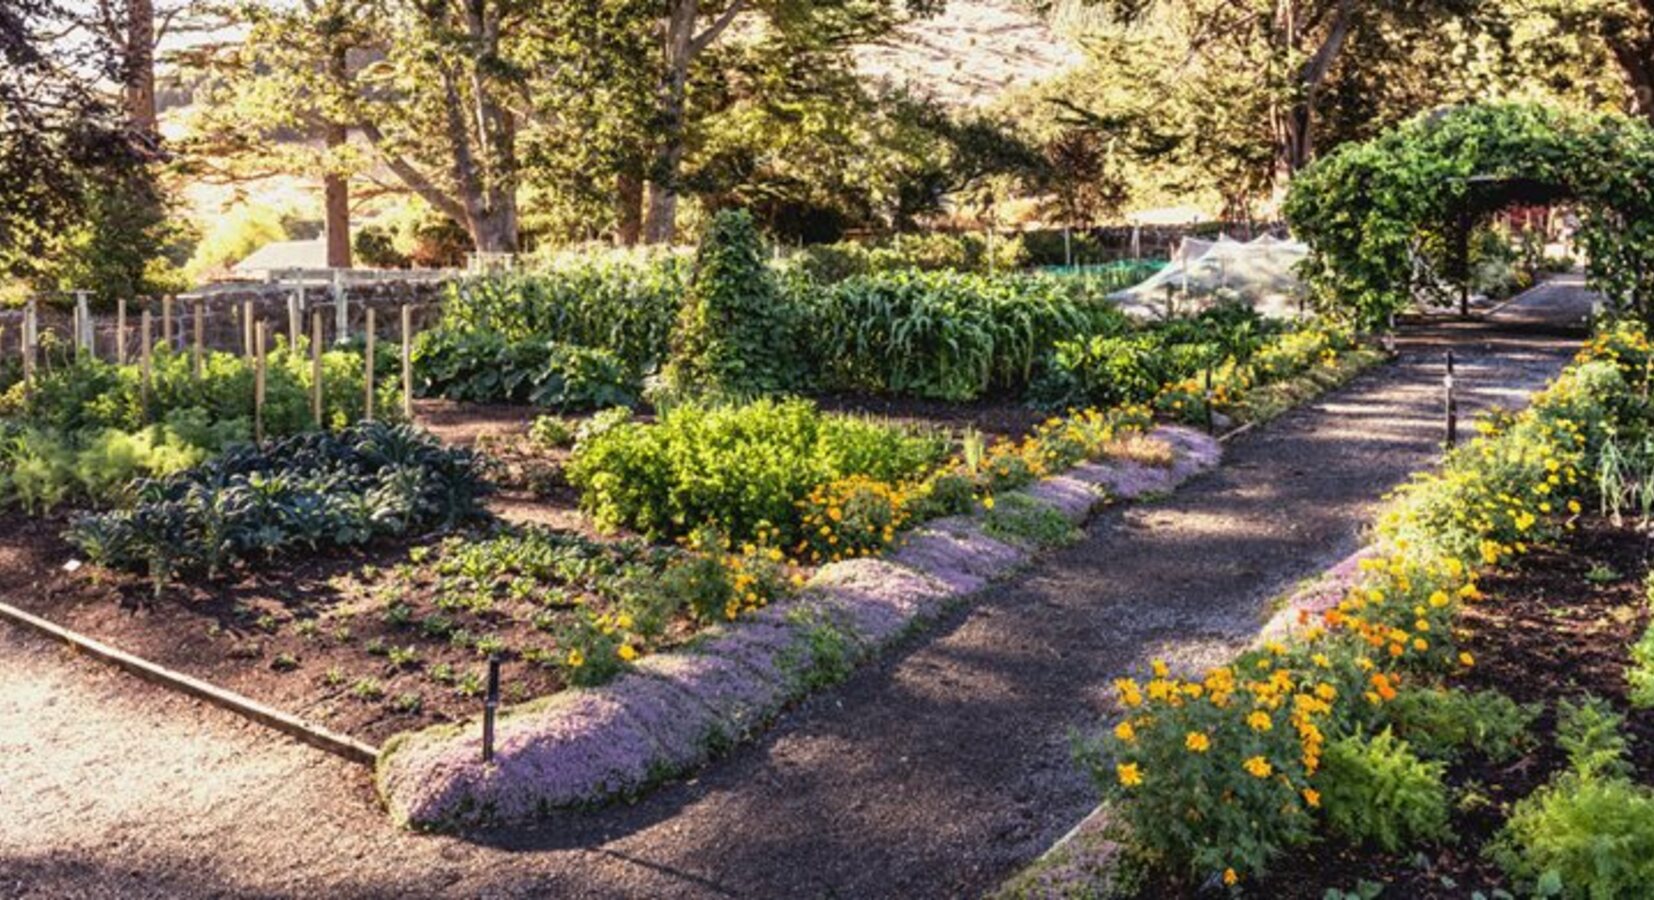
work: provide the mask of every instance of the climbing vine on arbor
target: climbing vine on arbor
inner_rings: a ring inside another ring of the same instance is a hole
[[[1573,202],[1581,209],[1580,242],[1589,254],[1591,284],[1606,296],[1613,312],[1654,321],[1654,128],[1621,115],[1576,113],[1536,104],[1469,105],[1425,114],[1368,142],[1346,145],[1305,170],[1293,183],[1284,211],[1296,234],[1313,249],[1302,271],[1319,305],[1326,311],[1345,315],[1365,326],[1376,326],[1411,302],[1417,290],[1450,270],[1455,234],[1516,201]]]

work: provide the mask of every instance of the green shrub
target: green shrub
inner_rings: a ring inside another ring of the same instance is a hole
[[[423,395],[470,402],[525,403],[561,410],[588,410],[636,403],[638,391],[637,379],[617,357],[608,351],[539,340],[508,341],[495,332],[458,332],[439,328],[416,338],[415,359],[420,376],[419,389]]]
[[[802,374],[796,342],[797,318],[776,288],[775,279],[767,265],[755,223],[746,211],[722,211],[715,217],[697,253],[694,274],[673,338],[672,359],[665,372],[667,383],[682,396],[702,394],[741,398],[777,393],[796,386]]]
[[[1371,843],[1388,852],[1397,852],[1416,842],[1444,837],[1448,821],[1448,798],[1442,781],[1443,765],[1419,760],[1404,742],[1397,740],[1388,729],[1368,739],[1353,735],[1328,744],[1318,781],[1323,811],[1332,830],[1354,843]]]
[[[1561,704],[1558,743],[1568,752],[1571,768],[1532,795],[1518,802],[1487,854],[1523,889],[1537,896],[1602,900],[1643,896],[1654,881],[1654,791],[1627,780],[1626,740],[1619,730],[1620,720],[1602,701],[1588,699],[1578,704]]]
[[[576,437],[576,427],[560,416],[543,415],[536,418],[530,428],[529,437],[532,442],[544,448],[560,449],[572,447]]]
[[[1654,626],[1651,626],[1630,649],[1632,665],[1626,669],[1626,678],[1629,686],[1628,699],[1633,706],[1645,709],[1654,706]]]
[[[867,475],[889,481],[913,477],[940,458],[941,444],[933,438],[873,433],[882,426],[824,416],[809,401],[760,401],[742,406],[715,408],[690,405],[668,411],[657,424],[623,423],[596,434],[582,436],[568,468],[569,482],[582,491],[581,505],[605,528],[627,526],[653,536],[681,536],[702,525],[713,525],[738,541],[753,540],[766,526],[774,529],[777,544],[798,540],[799,504],[815,486],[849,475]]]
[[[1479,754],[1494,762],[1504,762],[1514,757],[1527,742],[1528,730],[1540,710],[1520,705],[1494,689],[1472,693],[1451,688],[1416,688],[1400,691],[1396,699],[1384,707],[1384,720],[1424,758],[1453,760],[1466,751]]]

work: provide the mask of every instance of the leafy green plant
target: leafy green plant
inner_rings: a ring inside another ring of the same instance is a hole
[[[799,540],[799,504],[815,486],[858,473],[889,481],[916,476],[940,457],[944,445],[932,437],[907,435],[895,429],[821,415],[808,401],[761,401],[741,406],[720,408],[685,406],[671,410],[655,424],[626,423],[580,442],[568,467],[569,482],[582,491],[581,505],[604,527],[628,526],[653,536],[681,536],[702,525],[713,525],[739,542],[753,539],[764,529],[774,530],[774,543],[787,546]]]
[[[421,394],[461,401],[525,403],[560,410],[584,410],[631,405],[637,401],[639,381],[611,351],[533,339],[511,342],[494,332],[460,332],[441,329],[421,334],[416,347]]]
[[[1492,690],[1471,693],[1459,689],[1419,687],[1400,691],[1395,699],[1383,708],[1384,721],[1420,755],[1426,758],[1451,760],[1467,752],[1479,754],[1494,762],[1504,762],[1514,757],[1528,742],[1529,728],[1540,712],[1537,708],[1518,704],[1502,693]]]
[[[1517,804],[1499,835],[1486,852],[1520,887],[1536,896],[1599,899],[1641,896],[1654,880],[1654,791],[1627,779],[1626,740],[1619,730],[1620,719],[1601,701],[1590,699],[1561,706],[1558,741],[1569,754],[1571,769]]]
[[[489,489],[471,452],[443,447],[435,438],[404,426],[368,422],[339,433],[317,432],[295,436],[261,447],[241,444],[202,466],[139,484],[130,507],[79,517],[65,535],[94,562],[113,567],[147,567],[158,589],[180,571],[201,571],[214,576],[237,562],[298,547],[346,546],[364,543],[377,535],[403,534],[482,515],[481,499]]]
[[[536,418],[530,428],[529,436],[531,441],[539,446],[554,449],[560,449],[572,447],[575,441],[575,426],[565,419],[558,416],[543,415]]]
[[[1322,771],[1315,781],[1321,793],[1321,807],[1329,825],[1337,833],[1356,843],[1370,842],[1388,852],[1397,852],[1419,840],[1430,840],[1444,836],[1448,821],[1448,799],[1442,779],[1444,768],[1441,764],[1422,761],[1387,729],[1370,738],[1354,736],[1337,740],[1327,745]]]
[[[1063,546],[1075,542],[1081,534],[1078,528],[1059,512],[1024,496],[1012,493],[995,498],[992,508],[986,511],[984,527],[987,534],[1014,542],[1045,548]]]

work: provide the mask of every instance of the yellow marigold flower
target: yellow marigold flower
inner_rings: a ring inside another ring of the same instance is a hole
[[[1414,638],[1412,645],[1415,650],[1419,652],[1424,652],[1428,650],[1429,646],[1428,642],[1422,638]]]
[[[584,654],[577,648],[573,648],[568,653],[566,659],[567,665],[571,668],[578,668],[584,665]]]
[[[638,657],[638,652],[631,644],[623,644],[618,648],[617,653],[622,660],[629,662],[634,660]]]
[[[1126,721],[1122,721],[1115,726],[1114,733],[1116,738],[1123,742],[1131,742],[1135,740],[1136,734],[1134,729],[1130,722]]]
[[[1431,607],[1438,608],[1445,607],[1451,601],[1446,591],[1438,590],[1431,594],[1428,601]]]
[[[1133,679],[1122,679],[1116,680],[1115,685],[1119,694],[1121,701],[1125,706],[1134,708],[1142,704],[1142,696],[1140,688]]]
[[[1468,652],[1461,652],[1458,657],[1460,664],[1466,667],[1470,667],[1474,665],[1474,657]]]
[[[1190,751],[1196,753],[1202,753],[1207,752],[1210,748],[1210,740],[1208,736],[1201,732],[1189,732],[1186,736],[1185,746]]]
[[[1126,787],[1134,787],[1142,784],[1142,776],[1139,767],[1136,763],[1117,764],[1117,776],[1120,784]]]
[[[1329,702],[1336,698],[1337,694],[1337,689],[1332,685],[1328,683],[1322,683],[1316,687],[1315,691],[1318,698]]]
[[[1319,792],[1311,788],[1306,788],[1301,791],[1307,805],[1313,808],[1318,808],[1320,805],[1320,796]]]
[[[1156,677],[1163,679],[1169,677],[1169,670],[1167,664],[1162,660],[1156,659],[1151,662],[1151,667]]]
[[[1268,778],[1273,772],[1272,766],[1263,756],[1254,756],[1243,762],[1243,768],[1250,774],[1257,778],[1262,779]]]
[[[1312,656],[1312,661],[1317,667],[1324,668],[1329,668],[1331,665],[1330,659],[1323,653],[1317,653]]]
[[[1249,714],[1246,720],[1249,727],[1258,732],[1266,732],[1272,729],[1273,724],[1273,720],[1266,712],[1259,710]]]
[[[993,496],[988,496],[983,499],[983,506],[988,510],[994,509],[995,503]]]
[[[1237,872],[1232,868],[1226,868],[1223,873],[1223,881],[1226,886],[1233,886],[1238,882],[1239,878]]]

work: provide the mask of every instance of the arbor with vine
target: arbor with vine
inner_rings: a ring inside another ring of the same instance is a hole
[[[1457,107],[1425,114],[1372,140],[1343,147],[1312,165],[1294,181],[1284,209],[1295,233],[1312,247],[1303,273],[1320,307],[1374,327],[1413,302],[1419,291],[1454,277],[1455,243],[1468,228],[1516,202],[1569,202],[1580,210],[1581,227],[1577,237],[1589,256],[1588,277],[1614,313],[1654,320],[1654,128],[1622,115],[1577,113],[1540,105],[1490,104]]]

